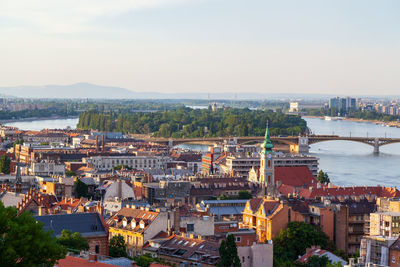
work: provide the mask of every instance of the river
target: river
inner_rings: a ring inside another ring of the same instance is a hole
[[[396,144],[391,144],[380,147],[380,155],[373,154],[373,147],[365,144],[348,141],[328,141],[311,145],[310,150],[310,154],[319,158],[320,168],[328,173],[333,183],[339,185],[375,185],[400,186],[400,177],[398,169],[400,162],[400,143]],[[365,137],[387,137],[400,138],[400,128],[392,128],[374,124],[339,120],[337,121],[327,121],[316,118],[305,118],[309,127],[314,134],[334,134],[342,136]],[[46,120],[26,121],[7,123],[6,125],[14,126],[24,130],[40,130],[44,128],[64,128],[68,127],[75,128],[78,121],[77,117],[76,119],[66,119]],[[208,147],[199,145],[182,145],[182,147],[205,151]]]
[[[391,144],[380,147],[380,155],[374,155],[372,146],[356,142],[348,141],[328,141],[311,145],[310,150],[310,154],[320,158],[319,164],[321,169],[327,172],[334,184],[341,185],[375,185],[400,186],[400,177],[398,169],[400,162],[400,143]],[[327,121],[316,118],[305,118],[309,127],[314,134],[334,134],[342,136],[365,137],[383,137],[400,138],[400,128],[393,128],[367,123],[338,120]]]
[[[4,123],[4,125],[10,126],[17,127],[22,130],[41,130],[45,128],[50,129],[63,129],[69,127],[72,129],[75,129],[78,122],[79,118],[68,118],[66,119],[50,119],[34,120],[30,121],[28,120],[23,120],[15,122]]]

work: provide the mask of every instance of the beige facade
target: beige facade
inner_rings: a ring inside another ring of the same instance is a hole
[[[238,246],[238,255],[240,259],[242,267],[273,267],[273,248],[272,241],[268,243],[254,243],[250,246]]]
[[[152,169],[150,168],[161,169],[166,163],[168,158],[159,156],[146,156],[124,155],[119,156],[94,156],[83,159],[83,162],[88,164],[92,166],[98,170],[106,171],[111,170],[115,167],[121,165],[125,165],[134,169]]]
[[[400,212],[377,212],[375,213],[371,213],[370,218],[370,235],[373,236],[378,236],[378,235],[386,237],[395,237],[399,236],[400,232]]]

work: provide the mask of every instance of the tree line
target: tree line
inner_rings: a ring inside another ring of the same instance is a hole
[[[346,117],[351,118],[361,119],[368,120],[375,120],[388,122],[391,121],[395,121],[399,120],[400,116],[396,116],[377,112],[376,110],[368,111],[364,111],[360,109],[354,109],[347,111],[346,116]],[[334,117],[341,113],[340,112],[337,108],[332,108],[324,109],[326,108],[323,108],[319,109],[306,109],[307,114],[313,116],[330,116]]]
[[[297,135],[304,132],[306,128],[306,121],[299,116],[285,114],[278,110],[275,112],[271,110],[255,110],[232,108],[219,109],[215,111],[208,109],[193,109],[185,107],[181,107],[176,109],[163,111],[145,113],[141,112],[130,113],[120,112],[111,112],[103,113],[96,111],[88,111],[80,113],[78,128],[85,129],[92,129],[102,131],[110,131],[137,134],[152,134],[158,137],[170,137],[177,138],[202,137],[207,136],[211,137],[228,136],[262,136],[265,132],[266,122],[268,121],[271,135]]]

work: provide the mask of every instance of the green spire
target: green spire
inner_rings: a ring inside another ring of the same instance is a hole
[[[262,153],[265,154],[271,153],[273,152],[272,149],[274,146],[271,141],[269,130],[268,123],[267,121],[266,133],[265,131],[265,137],[264,141],[261,146],[262,150]]]

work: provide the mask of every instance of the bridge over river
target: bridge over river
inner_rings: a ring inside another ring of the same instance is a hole
[[[400,138],[388,138],[366,137],[359,137],[331,135],[309,135],[305,136],[271,136],[272,142],[277,143],[286,144],[290,146],[290,151],[300,153],[309,153],[309,145],[316,143],[328,141],[350,141],[362,143],[372,146],[374,150],[374,153],[379,153],[379,147],[385,145],[396,143],[400,143]],[[235,143],[243,145],[262,142],[264,140],[264,136],[251,136],[247,137],[215,137],[193,138],[168,138],[148,137],[140,138],[144,141],[167,145],[171,147],[181,144],[205,144],[209,145],[220,144],[227,140],[234,140]]]

